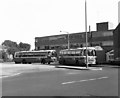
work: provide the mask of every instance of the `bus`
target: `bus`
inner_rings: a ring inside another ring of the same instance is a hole
[[[59,64],[72,64],[81,66],[86,65],[86,47],[82,47],[82,48],[73,49],[69,49],[61,50],[59,53],[59,60],[58,58]],[[89,65],[96,64],[96,51],[94,47],[87,47],[87,62]]]
[[[23,51],[15,52],[14,59],[13,59],[15,63],[16,64],[21,63],[25,64],[30,63],[28,64],[35,63],[40,63],[45,64],[46,63],[50,64],[52,62],[56,61],[57,57],[57,54],[55,50],[40,50],[38,51]]]

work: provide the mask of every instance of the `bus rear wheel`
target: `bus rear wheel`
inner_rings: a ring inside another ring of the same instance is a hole
[[[48,64],[50,64],[50,61],[48,61]]]
[[[21,62],[15,62],[15,64],[19,64]]]
[[[24,58],[22,62],[23,64],[27,64],[26,60]]]

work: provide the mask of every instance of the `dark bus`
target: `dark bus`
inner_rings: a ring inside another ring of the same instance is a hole
[[[17,64],[21,63],[25,64],[30,63],[28,64],[35,63],[40,63],[45,64],[46,63],[50,64],[52,62],[56,61],[57,57],[56,51],[54,50],[41,50],[37,51],[20,51],[15,53],[14,57],[13,61],[14,59],[15,64]]]

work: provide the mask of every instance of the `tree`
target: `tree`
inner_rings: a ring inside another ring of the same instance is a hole
[[[17,43],[9,40],[6,40],[1,44],[8,47],[17,47],[18,49],[18,47]]]
[[[11,40],[6,40],[1,44],[8,47],[7,51],[8,53],[13,55],[14,57],[14,53],[17,51],[19,51],[19,47],[16,42],[10,41]]]
[[[19,49],[23,51],[29,51],[31,46],[30,45],[30,44],[20,42],[19,45]]]
[[[2,51],[2,57],[3,61],[7,61],[8,57],[7,59],[7,53],[4,51]]]
[[[17,43],[10,40],[6,40],[1,44],[8,47],[7,51],[8,53],[13,55],[14,57],[14,53],[18,51],[29,51],[30,49],[30,44],[20,42],[18,45]]]
[[[14,53],[20,50],[18,49],[20,48],[15,47],[11,47],[7,49],[7,51],[8,53],[13,55],[14,58]]]

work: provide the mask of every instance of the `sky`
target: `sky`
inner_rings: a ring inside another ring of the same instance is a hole
[[[85,32],[85,0],[0,0],[0,44],[6,40],[10,40],[18,43],[19,44],[20,42],[27,43],[31,44],[31,49],[35,48],[34,44],[35,40],[35,37],[39,37],[48,36],[52,35],[65,34],[65,32],[59,32],[62,31],[66,31],[70,33],[83,32]],[[91,32],[96,30],[96,23],[103,22],[109,22],[110,24],[110,29],[115,29],[118,24],[118,3],[120,0],[86,0],[87,2],[87,23],[88,27],[90,24],[91,28]]]

